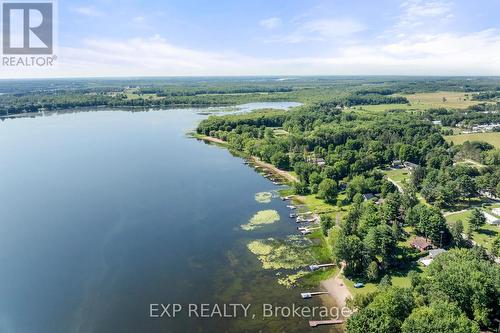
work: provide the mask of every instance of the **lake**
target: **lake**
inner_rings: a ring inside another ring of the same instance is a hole
[[[253,196],[259,192],[279,189],[228,151],[187,137],[186,133],[205,117],[196,110],[175,109],[143,112],[108,110],[57,113],[29,118],[3,119],[0,123],[0,291],[0,332],[30,333],[35,332],[182,332],[247,331],[300,332],[309,330],[306,318],[260,318],[188,319],[184,311],[174,318],[150,318],[150,303],[179,303],[186,307],[188,303],[251,303],[253,311],[264,302],[279,305],[319,305],[318,300],[301,301],[298,289],[287,289],[277,283],[276,272],[262,269],[262,265],[246,246],[253,239],[285,236],[296,232],[284,202],[275,197],[270,203],[258,203]],[[256,231],[245,231],[240,228],[259,210],[274,209],[282,216],[279,222]]]

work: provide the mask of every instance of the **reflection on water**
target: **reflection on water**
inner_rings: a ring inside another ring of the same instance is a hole
[[[0,139],[3,143],[0,158],[0,302],[0,332],[113,332],[248,331],[299,332],[309,330],[306,319],[261,318],[259,311],[262,303],[287,306],[292,304],[319,305],[318,300],[303,302],[299,296],[300,290],[289,290],[277,284],[276,271],[263,270],[259,261],[247,248],[249,241],[272,237],[283,238],[294,232],[294,226],[286,218],[251,232],[240,229],[260,209],[276,210],[283,218],[289,213],[281,200],[274,198],[269,202],[257,202],[254,194],[276,190],[275,186],[223,149],[215,149],[185,136],[185,132],[203,118],[192,111],[176,110],[146,112],[102,111],[95,112],[64,113],[34,118],[7,119],[0,123]],[[176,318],[149,318],[149,303],[250,303],[257,318],[221,319],[185,319],[185,313]]]

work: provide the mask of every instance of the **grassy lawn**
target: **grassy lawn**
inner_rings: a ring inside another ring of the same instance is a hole
[[[345,284],[353,295],[359,295],[357,294],[365,295],[372,292],[376,291],[378,284],[376,283],[364,283],[364,286],[361,288],[354,288],[354,284],[360,281],[354,280],[354,281],[344,277],[343,280]],[[406,288],[411,286],[411,281],[407,274],[399,276],[391,276],[392,284],[393,286],[404,287]]]
[[[343,277],[343,280],[345,284],[346,285],[353,296],[359,294],[365,295],[374,291],[378,288],[376,283],[365,283],[364,287],[360,288],[355,288],[353,285],[359,281],[354,281],[347,279],[349,278]]]
[[[476,232],[472,232],[472,240],[478,244],[486,248],[486,249],[490,249],[490,245],[493,239],[498,235],[499,229],[498,227],[490,224],[486,224]],[[446,218],[447,222],[454,222],[460,220],[462,221],[465,229],[468,227],[468,221],[471,215],[471,211],[469,210],[467,211],[449,215]]]
[[[455,144],[461,144],[467,141],[483,141],[487,142],[491,144],[497,148],[500,148],[500,132],[491,132],[487,133],[479,133],[463,134],[447,136],[444,137],[446,141],[451,142]]]
[[[294,202],[305,205],[309,208],[308,209],[316,213],[321,213],[338,212],[342,209],[334,205],[330,205],[332,204],[327,203],[323,200],[316,197],[316,193],[304,196],[295,196],[293,199]],[[342,194],[339,194],[339,199],[342,199]],[[342,210],[348,209],[345,205]]]
[[[399,184],[399,185],[403,185],[407,178],[408,179],[410,175],[409,171],[405,168],[400,168],[402,169],[393,169],[384,171],[387,176]]]

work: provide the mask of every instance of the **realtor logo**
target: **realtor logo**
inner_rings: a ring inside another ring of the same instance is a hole
[[[53,9],[53,4],[50,2],[38,2],[34,3],[20,2],[2,2],[2,25],[3,55],[45,55],[53,53],[54,32],[53,21],[54,16]]]

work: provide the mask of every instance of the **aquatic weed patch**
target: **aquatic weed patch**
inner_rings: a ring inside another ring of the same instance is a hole
[[[276,222],[280,219],[279,213],[275,210],[263,210],[258,212],[250,219],[249,223],[240,226],[244,230],[250,231],[248,230],[254,230],[260,228],[265,225],[272,224]]]
[[[290,236],[283,240],[277,240],[273,238],[252,241],[247,246],[250,251],[255,254],[261,263],[264,269],[296,269],[305,267],[315,260],[310,248],[311,242],[307,239],[302,238],[298,236]]]
[[[273,196],[274,195],[270,192],[260,192],[255,194],[255,200],[260,203],[270,203]]]

